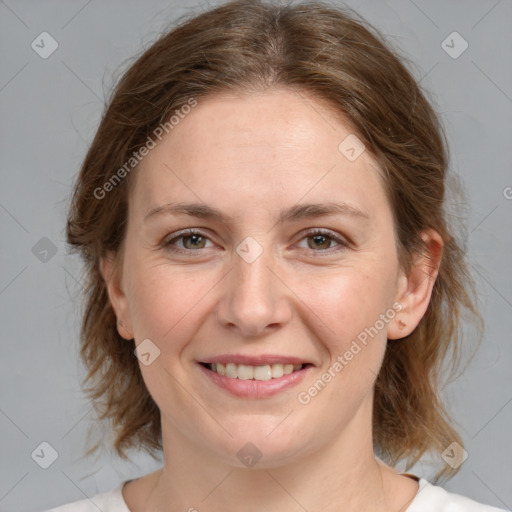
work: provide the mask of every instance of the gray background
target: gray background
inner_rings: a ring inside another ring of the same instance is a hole
[[[83,373],[77,358],[81,261],[66,254],[64,227],[71,186],[100,118],[104,99],[126,59],[142,51],[176,16],[208,6],[206,2],[162,1],[5,1],[0,1],[0,222],[2,238],[0,267],[1,347],[1,404],[0,511],[36,511],[112,489],[122,480],[144,474],[160,466],[149,457],[135,454],[130,465],[105,454],[98,461],[83,458],[86,430],[91,418],[91,408],[80,391],[79,380]],[[512,346],[509,339],[512,326],[512,274],[510,270],[512,187],[512,4],[511,0],[450,1],[391,0],[384,1],[352,1],[348,3],[379,28],[415,63],[415,74],[436,100],[451,143],[453,170],[463,178],[470,201],[468,250],[477,277],[479,295],[487,324],[483,344],[464,376],[449,384],[444,393],[458,423],[469,454],[458,475],[443,486],[450,490],[502,508],[512,508],[512,471],[510,434],[512,423]],[[60,46],[48,59],[42,59],[30,46],[42,31],[48,31]],[[58,459],[47,469],[40,468],[30,455],[45,440],[58,452]],[[455,60],[440,45],[455,30],[470,44],[467,50]],[[411,470],[427,479],[433,471],[425,462]]]

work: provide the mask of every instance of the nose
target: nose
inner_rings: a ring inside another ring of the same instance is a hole
[[[235,253],[233,267],[224,280],[222,295],[218,305],[217,312],[218,319],[224,328],[230,329],[245,337],[257,337],[281,328],[290,321],[292,315],[290,299],[291,292],[275,269],[271,257],[265,255],[270,251],[266,250],[253,262],[249,263]]]

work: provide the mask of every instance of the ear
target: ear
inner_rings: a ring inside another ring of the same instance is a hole
[[[107,256],[100,258],[100,270],[107,287],[109,299],[117,319],[117,329],[120,336],[127,340],[131,340],[134,338],[127,299],[122,287],[120,267],[120,263],[112,252],[107,255]]]
[[[400,276],[395,300],[402,305],[402,309],[398,312],[388,327],[387,337],[392,340],[404,338],[413,332],[426,312],[430,301],[434,284],[437,277],[442,258],[443,246],[443,240],[437,231],[429,228],[421,233],[425,248],[423,252],[418,252],[407,275],[404,273]]]

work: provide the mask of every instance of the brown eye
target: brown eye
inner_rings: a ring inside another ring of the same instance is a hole
[[[201,233],[193,230],[190,230],[183,232],[163,243],[164,248],[177,252],[186,253],[195,252],[198,250],[208,248],[206,244],[209,238]]]
[[[321,234],[312,235],[307,237],[308,239],[308,244],[309,248],[314,249],[329,249],[332,242],[331,237],[326,235]]]
[[[197,249],[204,248],[204,245],[206,238],[200,235],[190,235],[188,236],[183,236],[179,238],[183,239],[183,244],[186,249]]]
[[[314,252],[319,253],[326,253],[331,254],[332,252],[345,249],[349,247],[349,243],[344,238],[329,230],[317,229],[305,234],[307,235],[301,240],[307,240],[307,247],[301,246],[302,247],[310,249]]]

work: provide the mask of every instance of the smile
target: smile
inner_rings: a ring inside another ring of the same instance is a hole
[[[314,371],[314,365],[299,358],[283,356],[272,356],[264,355],[259,357],[238,355],[215,356],[208,361],[198,362],[196,367],[210,385],[205,389],[219,389],[237,397],[249,399],[261,399],[273,396],[298,385],[310,372]]]
[[[252,380],[265,381],[280,378],[302,369],[306,365],[300,364],[282,364],[278,363],[255,366],[251,365],[231,363],[201,363],[207,368],[213,372],[231,379]]]

